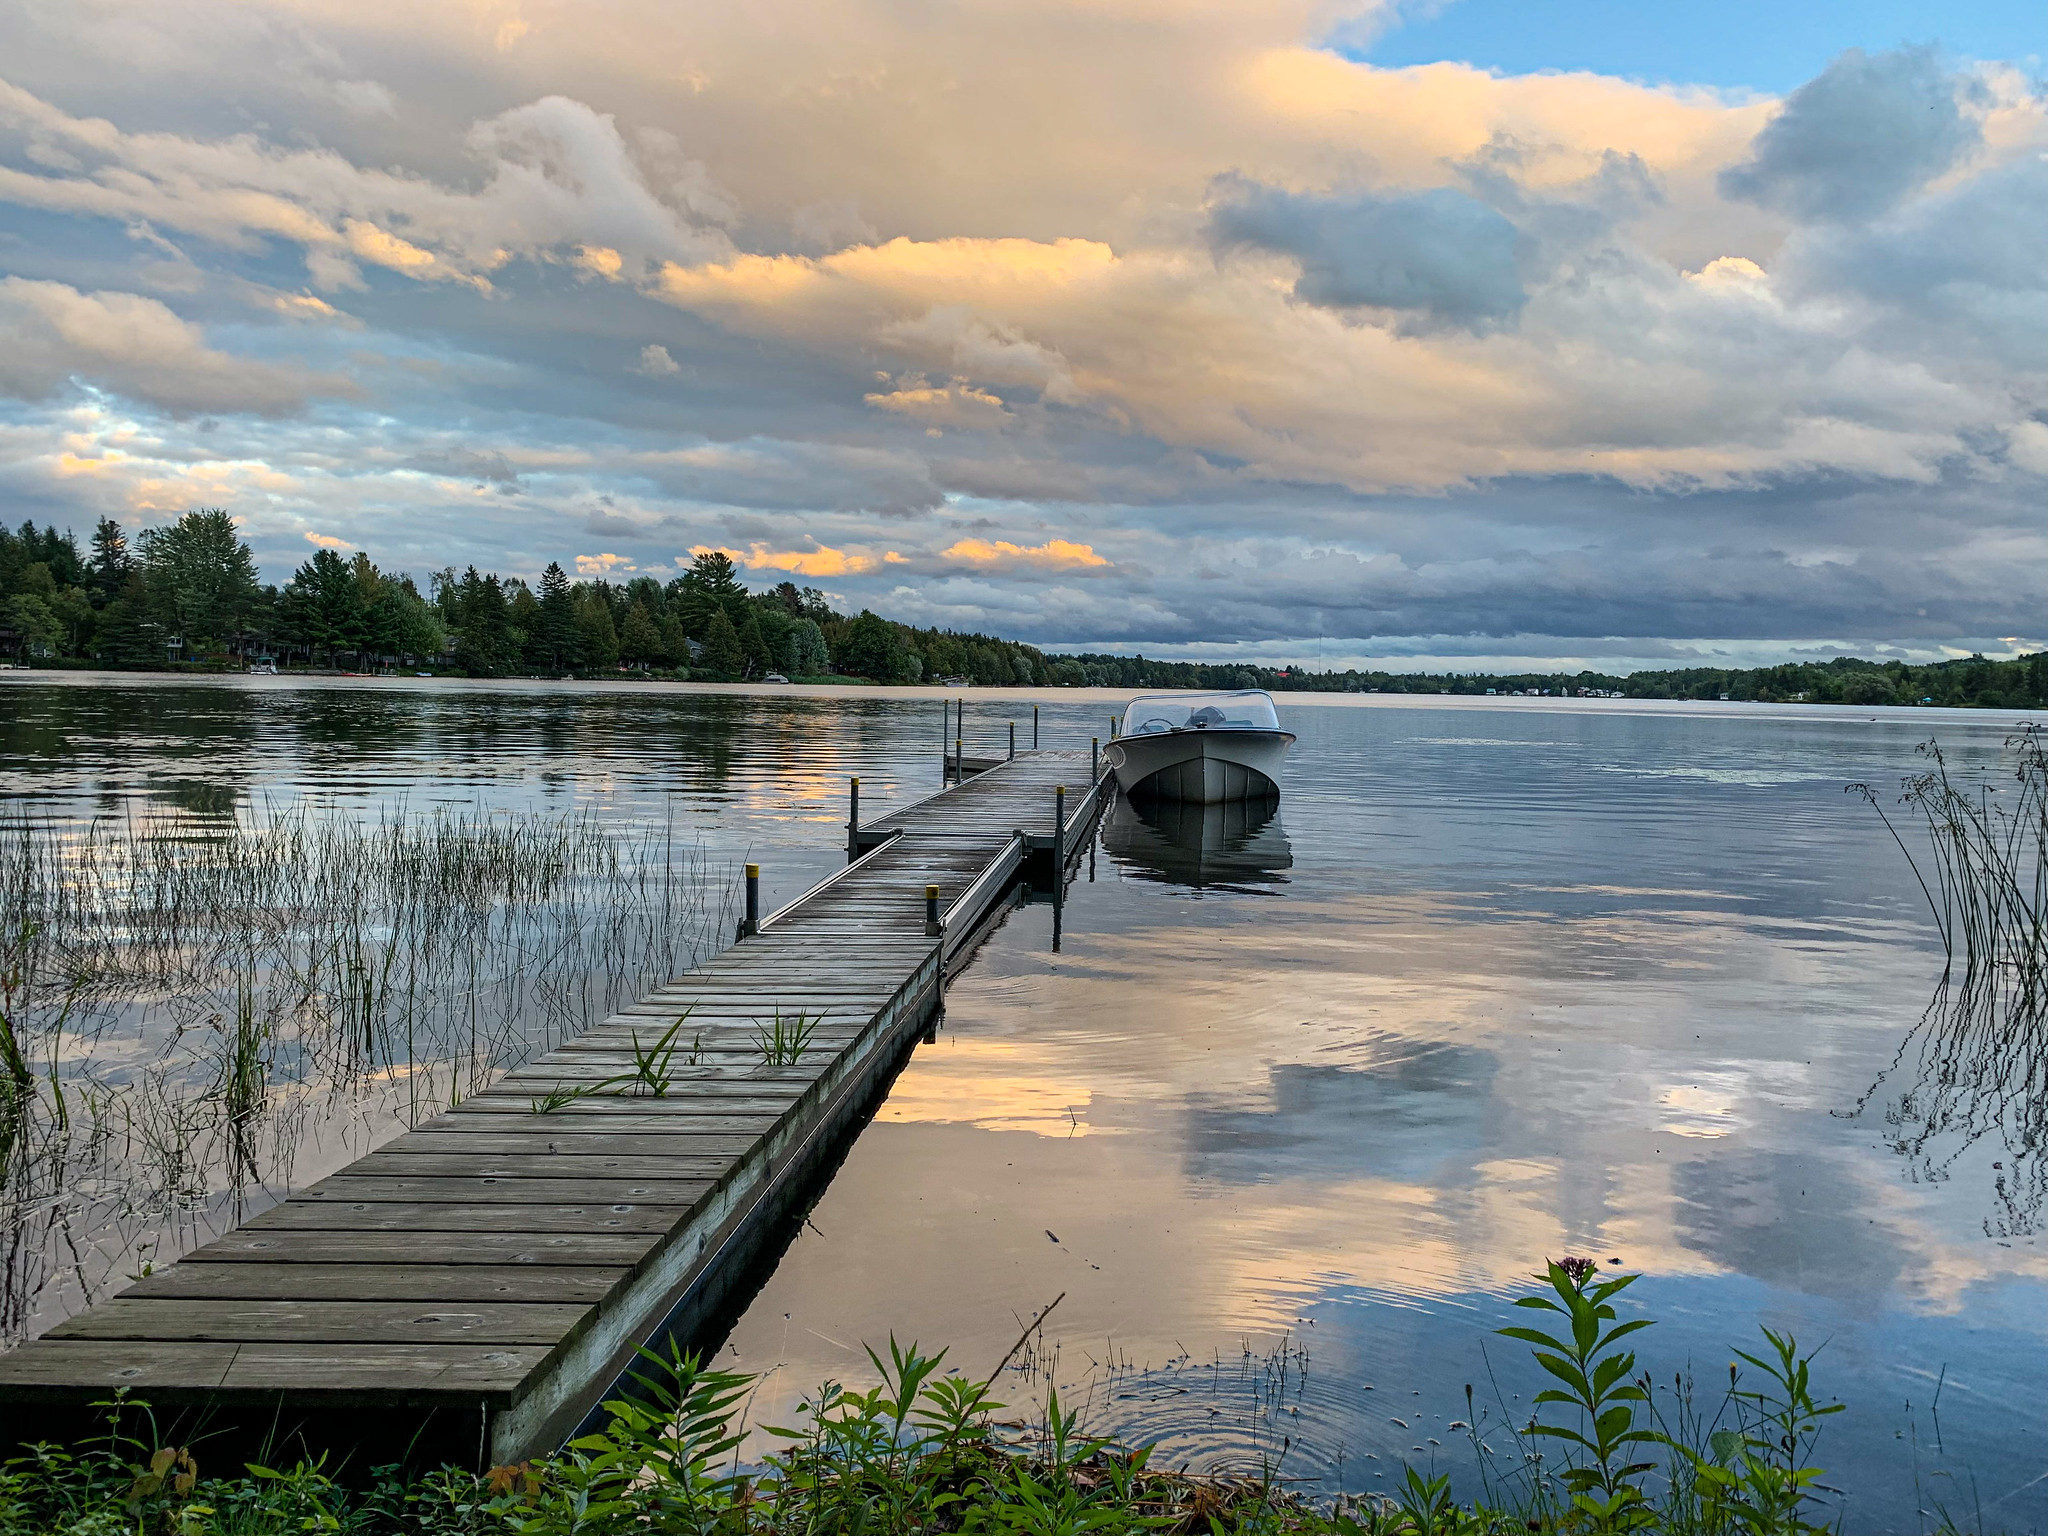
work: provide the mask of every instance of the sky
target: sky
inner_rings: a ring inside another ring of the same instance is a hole
[[[176,0],[0,4],[0,515],[88,531],[101,515],[140,528],[204,505],[235,512],[271,581],[324,547],[366,550],[385,569],[671,575],[701,549],[730,550],[757,587],[788,578],[901,621],[993,632],[1055,648],[1401,667],[1746,664],[1847,652],[1923,659],[2048,645],[2048,119],[2038,5],[1519,3],[1244,3],[1240,0],[754,0],[753,4]]]

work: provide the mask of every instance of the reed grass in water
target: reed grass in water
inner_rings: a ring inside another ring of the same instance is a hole
[[[1920,747],[1932,766],[1905,781],[1900,802],[1920,820],[1928,848],[1923,865],[1868,785],[1850,786],[1876,809],[1912,866],[1949,956],[1930,1003],[1893,1062],[1854,1109],[1859,1114],[1881,1101],[1889,1141],[1920,1182],[1948,1181],[1966,1158],[1988,1146],[2004,1151],[1988,1170],[1995,1207],[1983,1224],[1988,1235],[2004,1240],[2037,1232],[2048,1204],[2048,939],[2048,752],[2038,731],[2029,730],[2006,742],[2005,783],[1958,784],[1937,742]]]
[[[466,810],[343,821],[301,809],[214,826],[150,817],[53,826],[20,814],[0,821],[0,1341],[17,1337],[211,1236],[257,1200],[451,1104],[715,951],[729,927],[730,879],[662,826],[620,834],[585,813],[497,816]]]

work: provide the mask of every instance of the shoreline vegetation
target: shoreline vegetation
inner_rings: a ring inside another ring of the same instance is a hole
[[[1000,637],[902,625],[865,610],[851,617],[833,610],[823,592],[784,581],[765,592],[750,592],[727,554],[707,551],[672,579],[573,579],[553,562],[536,582],[450,567],[430,574],[424,594],[409,575],[379,569],[366,554],[320,547],[282,587],[260,584],[252,554],[226,510],[202,509],[131,538],[117,522],[102,518],[87,548],[53,527],[0,528],[0,657],[39,667],[213,673],[249,669],[414,673],[476,677],[602,677],[734,682],[777,676],[797,682],[1125,688],[1263,688],[1270,691],[1542,696],[2028,709],[2048,706],[2048,651],[2001,661],[1976,656],[1922,666],[1849,657],[1747,669],[1693,667],[1610,673],[1430,674],[1171,661],[1093,653],[1059,654]]]
[[[70,1449],[36,1445],[0,1469],[0,1526],[21,1531],[250,1536],[317,1530],[368,1536],[616,1536],[631,1532],[724,1536],[860,1536],[907,1532],[1056,1536],[1165,1532],[1197,1536],[1506,1536],[1510,1533],[1644,1533],[1648,1536],[1812,1536],[1845,1529],[1853,1494],[1827,1484],[1816,1456],[1825,1424],[1846,1407],[1821,1393],[1796,1338],[1765,1328],[1755,1350],[1734,1350],[1725,1385],[1640,1367],[1631,1341],[1655,1320],[1622,1316],[1616,1300],[1641,1277],[1573,1257],[1547,1263],[1540,1288],[1516,1300],[1530,1324],[1495,1331],[1527,1346],[1550,1385],[1517,1409],[1494,1387],[1465,1386],[1466,1415],[1447,1427],[1466,1441],[1472,1465],[1457,1493],[1451,1473],[1405,1464],[1385,1477],[1387,1491],[1318,1493],[1286,1471],[1287,1442],[1249,1471],[1194,1472],[1153,1465],[1153,1451],[1096,1437],[1050,1383],[1030,1419],[1000,1419],[1002,1381],[965,1376],[914,1345],[867,1351],[876,1383],[863,1391],[829,1382],[797,1407],[794,1426],[769,1426],[750,1442],[747,1414],[754,1377],[705,1368],[694,1356],[645,1352],[635,1387],[606,1403],[607,1425],[544,1458],[486,1469],[354,1469],[320,1459],[213,1474],[204,1442],[164,1443],[146,1404],[117,1396],[106,1404],[105,1436]],[[1915,1487],[1923,1529],[1982,1531],[1982,1511],[1950,1510],[1938,1489]],[[765,1440],[775,1447],[749,1460],[742,1447]]]

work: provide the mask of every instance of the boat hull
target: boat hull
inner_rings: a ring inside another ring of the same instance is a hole
[[[1282,765],[1295,736],[1283,731],[1232,729],[1189,730],[1120,737],[1108,746],[1107,759],[1122,791],[1132,797],[1208,805],[1277,796]]]

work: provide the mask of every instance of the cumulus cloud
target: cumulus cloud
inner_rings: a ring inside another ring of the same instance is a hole
[[[2048,399],[2048,124],[2037,87],[2015,69],[1946,70],[1931,54],[1847,55],[1782,104],[1575,74],[1504,77],[1455,64],[1382,71],[1318,46],[1320,5],[910,8],[897,0],[768,0],[711,14],[630,0],[600,10],[494,12],[335,0],[279,8],[189,0],[175,29],[132,0],[109,0],[94,25],[10,32],[0,131],[0,272],[59,291],[9,294],[0,480],[13,504],[64,520],[241,497],[265,558],[296,561],[309,526],[396,558],[538,570],[567,526],[641,569],[693,544],[738,549],[760,577],[819,574],[881,612],[1054,639],[1282,644],[1289,633],[2018,634],[2048,609],[2037,507]],[[105,341],[117,311],[160,339],[155,351]],[[106,312],[64,331],[73,300]]]
[[[942,558],[977,566],[987,566],[1012,563],[1050,568],[1076,568],[1105,567],[1111,563],[1088,544],[1054,538],[1035,546],[1021,546],[1011,541],[968,538],[957,541],[942,552]]]
[[[1975,112],[1985,94],[1972,78],[1946,71],[1932,48],[1922,47],[1872,55],[1851,48],[1788,98],[1782,111],[1759,133],[1750,158],[1722,172],[1719,183],[1724,194],[1808,218],[1866,218],[1890,208],[1905,196],[1953,167],[1982,142]]]
[[[947,386],[932,387],[919,376],[912,376],[885,392],[870,392],[863,397],[869,405],[937,427],[1000,428],[1013,419],[1000,397],[959,378]]]
[[[867,574],[888,565],[905,563],[905,557],[894,551],[876,553],[838,549],[821,545],[808,550],[776,550],[763,543],[755,543],[745,555],[737,557],[739,563],[751,570],[782,572],[813,577],[836,577]],[[708,553],[709,547],[694,548],[692,554]]]
[[[84,293],[61,282],[0,277],[0,393],[33,400],[53,395],[76,379],[180,415],[228,411],[275,415],[300,410],[312,394],[351,394],[352,386],[341,380],[239,358],[208,346],[201,330],[155,299],[121,291]]]
[[[272,239],[300,246],[315,282],[326,287],[358,287],[360,262],[418,280],[461,282],[488,292],[490,275],[516,256],[588,262],[597,249],[624,264],[715,255],[731,249],[722,223],[732,207],[695,162],[677,162],[672,137],[656,134],[634,151],[611,116],[565,97],[549,95],[474,123],[464,148],[484,174],[474,191],[401,171],[364,169],[329,149],[287,149],[246,134],[208,142],[166,133],[130,133],[103,119],[76,117],[10,82],[0,80],[0,127],[30,140],[39,173],[0,165],[0,202],[176,229],[234,250],[253,251]]]
[[[1430,321],[1474,328],[1507,320],[1519,311],[1525,298],[1517,268],[1518,232],[1509,220],[1462,191],[1446,187],[1405,194],[1300,194],[1232,175],[1218,181],[1210,217],[1210,237],[1220,250],[1251,248],[1293,257],[1301,268],[1293,293],[1308,303],[1340,308],[1365,307],[1409,312]]]
[[[634,371],[649,377],[667,377],[680,373],[680,367],[664,345],[651,343],[642,347]]]

